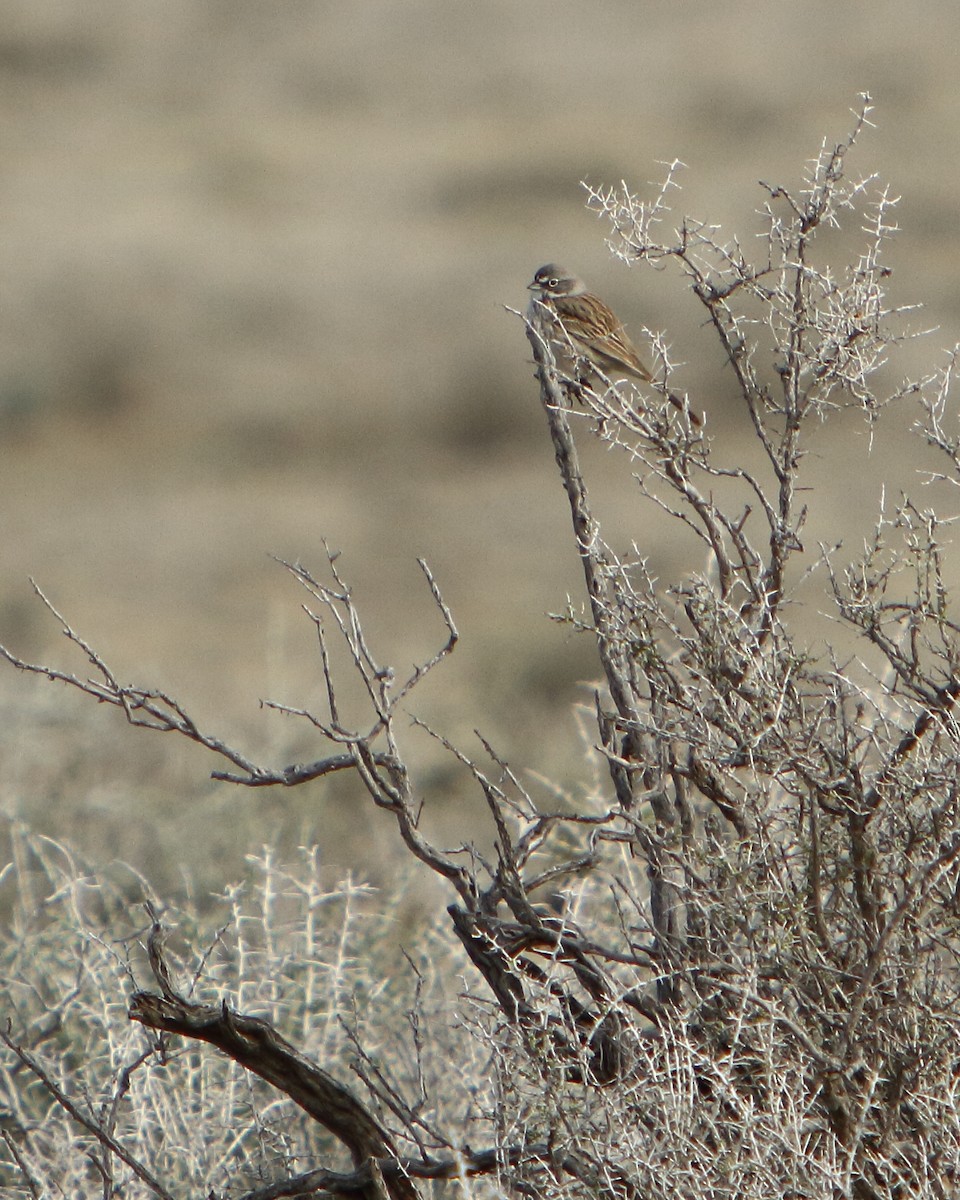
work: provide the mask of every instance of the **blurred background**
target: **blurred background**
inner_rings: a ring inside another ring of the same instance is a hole
[[[311,627],[298,608],[305,597],[270,554],[323,570],[325,538],[354,589],[374,652],[401,673],[439,647],[445,635],[415,561],[428,560],[463,635],[453,659],[414,696],[411,709],[468,750],[477,727],[543,797],[555,787],[589,788],[598,775],[578,713],[598,672],[592,646],[546,617],[582,595],[578,565],[520,321],[504,307],[524,307],[534,268],[556,258],[583,274],[633,329],[664,329],[688,391],[730,462],[751,435],[698,306],[676,270],[629,269],[610,256],[580,181],[652,191],[669,159],[687,163],[673,213],[704,218],[752,247],[763,180],[795,187],[821,143],[845,136],[860,90],[873,93],[877,113],[848,167],[853,175],[878,172],[902,198],[891,298],[927,306],[913,324],[939,331],[905,347],[888,367],[889,384],[937,364],[960,330],[956,185],[960,103],[955,67],[960,8],[950,0],[803,3],[583,0],[166,0],[3,0],[0,4],[0,639],[18,654],[83,674],[88,667],[31,594],[29,575],[124,680],[172,692],[206,728],[270,764],[315,758],[323,749],[306,724],[261,711],[259,699],[320,707],[323,693]],[[122,857],[164,886],[221,886],[258,845],[319,840],[328,862],[376,876],[393,857],[394,829],[352,782],[317,783],[289,794],[210,783],[211,757],[172,738],[128,730],[118,714],[3,666],[0,670],[0,811],[77,845],[98,863]],[[915,468],[896,418],[874,439],[852,413],[816,432],[809,464],[818,534],[863,539],[881,493]],[[618,549],[635,539],[661,577],[702,565],[629,487],[629,465],[588,443],[584,463]],[[435,832],[452,844],[485,831],[481,798],[445,756],[413,732],[408,746]]]

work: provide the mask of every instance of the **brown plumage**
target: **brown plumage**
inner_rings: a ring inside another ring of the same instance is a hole
[[[528,288],[539,294],[537,298],[555,314],[574,351],[606,376],[634,378],[644,383],[654,383],[654,375],[640,358],[623,325],[599,297],[588,291],[582,280],[558,264],[551,263],[539,268]],[[668,400],[681,411],[688,412],[686,404],[677,396],[668,393]],[[564,356],[562,341],[557,345],[562,357],[569,360],[569,348]],[[691,412],[690,418],[696,426],[701,424],[700,418]]]

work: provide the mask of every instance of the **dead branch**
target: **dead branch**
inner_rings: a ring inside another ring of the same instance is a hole
[[[175,991],[163,957],[162,937],[155,923],[152,933],[151,960],[163,993],[136,992],[130,999],[128,1017],[156,1031],[208,1042],[286,1095],[345,1145],[358,1169],[380,1158],[399,1163],[399,1153],[391,1135],[349,1089],[290,1045],[267,1021],[231,1010],[227,1004],[211,1005],[190,1003]],[[390,1200],[420,1200],[416,1187],[399,1171],[386,1180]],[[368,1200],[383,1200],[372,1175],[362,1190]]]

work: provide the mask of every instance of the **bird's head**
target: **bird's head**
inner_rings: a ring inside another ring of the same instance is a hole
[[[528,286],[528,290],[539,292],[540,298],[545,301],[553,298],[580,295],[586,291],[584,283],[574,274],[558,264],[550,263],[539,268],[532,281]]]

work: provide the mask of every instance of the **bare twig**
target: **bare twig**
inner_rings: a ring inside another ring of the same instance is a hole
[[[89,1133],[110,1153],[125,1163],[153,1194],[164,1200],[174,1200],[173,1196],[138,1158],[113,1137],[101,1123],[87,1115],[64,1091],[31,1053],[15,1041],[8,1030],[0,1029],[0,1038],[49,1093],[74,1122]]]
[[[130,999],[129,1018],[157,1031],[208,1042],[291,1098],[300,1107],[337,1137],[349,1150],[357,1168],[381,1158],[397,1161],[399,1155],[390,1134],[345,1085],[295,1050],[268,1022],[231,1010],[226,1004],[206,1005],[187,1002],[172,988],[170,973],[163,958],[162,944],[156,924],[152,933],[152,964],[164,994],[138,992]],[[388,1191],[393,1200],[417,1200],[417,1190],[405,1175],[398,1174],[389,1180]],[[382,1200],[372,1177],[364,1191],[371,1200]]]

